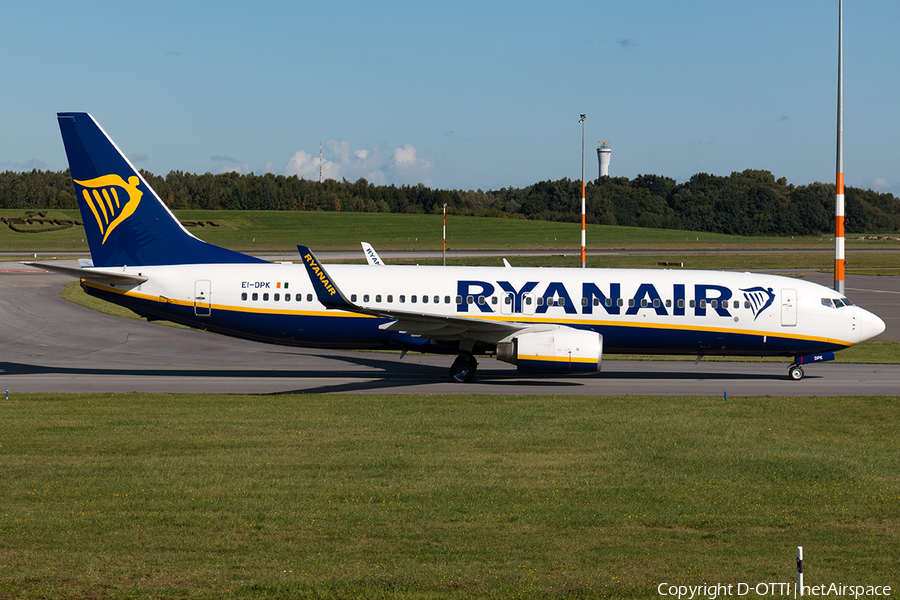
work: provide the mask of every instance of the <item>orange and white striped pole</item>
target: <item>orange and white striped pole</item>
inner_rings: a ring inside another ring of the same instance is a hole
[[[844,179],[843,156],[843,94],[842,71],[842,0],[839,0],[839,37],[838,70],[837,150],[836,169],[836,199],[835,222],[835,249],[834,290],[841,294],[845,294],[845,254],[844,223],[845,219],[844,210]]]
[[[584,150],[585,128],[584,123],[586,119],[586,115],[581,113],[579,122],[583,125],[582,146],[582,187],[581,210],[581,264],[582,268],[586,268],[586,208],[585,189],[584,164]]]

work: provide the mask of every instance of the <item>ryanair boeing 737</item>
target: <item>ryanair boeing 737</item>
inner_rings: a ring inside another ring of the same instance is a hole
[[[771,275],[731,272],[616,269],[403,266],[383,265],[371,247],[365,249],[371,265],[323,265],[308,247],[298,246],[303,264],[276,264],[203,242],[187,231],[93,118],[87,113],[58,113],[58,119],[91,252],[91,265],[80,269],[38,265],[79,278],[88,294],[126,307],[151,320],[163,319],[230,336],[293,346],[356,349],[389,349],[458,355],[449,372],[454,382],[471,382],[476,369],[476,356],[487,355],[515,365],[520,373],[585,373],[598,371],[603,353],[769,356],[790,356],[789,379],[803,378],[802,364],[834,359],[833,352],[870,339],[884,331],[884,321],[830,289],[808,282]]]

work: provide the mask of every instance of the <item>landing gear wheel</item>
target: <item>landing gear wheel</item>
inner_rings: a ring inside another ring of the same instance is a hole
[[[788,373],[790,380],[798,381],[802,379],[804,375],[803,369],[798,365],[790,365]]]
[[[456,383],[467,383],[472,381],[477,367],[477,361],[472,355],[459,355],[451,366],[450,371],[451,380]]]

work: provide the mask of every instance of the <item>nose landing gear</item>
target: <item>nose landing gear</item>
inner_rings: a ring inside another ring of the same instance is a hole
[[[788,372],[789,379],[796,381],[798,381],[802,379],[804,375],[804,372],[801,366],[793,362],[789,367]]]

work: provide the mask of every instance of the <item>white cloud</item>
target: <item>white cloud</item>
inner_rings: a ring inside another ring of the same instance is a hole
[[[431,184],[430,174],[434,167],[434,163],[433,159],[423,159],[417,157],[417,149],[413,146],[409,144],[404,144],[402,148],[395,149],[393,153],[389,168],[395,179],[402,183],[409,183],[407,184],[420,183]]]
[[[421,159],[417,157],[417,149],[409,143],[388,153],[382,144],[370,149],[352,150],[349,143],[343,140],[330,139],[323,146],[329,158],[322,158],[322,175],[324,179],[347,180],[353,183],[362,177],[374,185],[431,183],[430,174],[434,166],[433,159]],[[283,173],[288,176],[295,175],[308,180],[319,180],[319,156],[300,150],[288,160]]]

